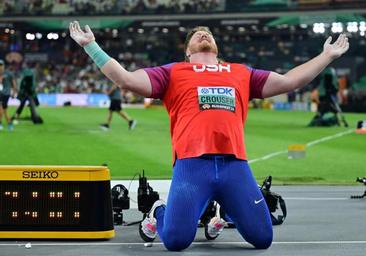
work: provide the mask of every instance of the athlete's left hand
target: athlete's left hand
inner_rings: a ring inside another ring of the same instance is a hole
[[[85,31],[84,31],[81,29],[79,24],[78,21],[73,21],[75,22],[71,22],[69,26],[70,35],[79,45],[83,47],[89,43],[96,40],[93,33],[88,25],[85,26]]]
[[[323,49],[323,53],[330,57],[331,59],[335,59],[339,57],[346,52],[349,48],[349,44],[347,36],[344,34],[340,34],[336,41],[332,44],[331,45],[332,37],[330,36],[328,37],[324,44]]]

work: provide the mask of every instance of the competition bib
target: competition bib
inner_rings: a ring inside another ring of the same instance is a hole
[[[199,87],[197,88],[198,92],[198,98],[200,111],[201,110],[218,109],[222,110],[226,110],[231,112],[235,112],[235,88],[229,87]]]
[[[3,85],[4,84],[0,83],[0,92],[3,91]]]

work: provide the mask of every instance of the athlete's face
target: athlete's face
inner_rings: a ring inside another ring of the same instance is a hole
[[[205,31],[198,31],[193,34],[193,35],[190,40],[186,52],[187,56],[200,52],[211,52],[216,54],[217,56],[218,52],[218,51],[216,43],[212,35],[209,33]]]

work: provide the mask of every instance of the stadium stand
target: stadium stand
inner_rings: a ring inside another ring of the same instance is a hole
[[[245,63],[253,67],[284,72],[318,54],[323,41],[333,31],[333,22],[342,22],[342,30],[348,33],[352,47],[342,61],[334,63],[338,75],[347,80],[347,87],[360,87],[361,76],[365,76],[366,60],[365,16],[351,12],[342,16],[329,11],[335,9],[347,10],[366,6],[366,1],[352,1],[326,0],[328,15],[304,15],[293,18],[289,12],[279,18],[267,18],[265,7],[274,5],[282,10],[310,10],[325,4],[324,0],[276,1],[266,1],[266,6],[260,1],[215,0],[200,1],[151,0],[125,1],[120,0],[98,1],[69,1],[65,0],[53,1],[8,0],[0,2],[0,11],[2,18],[0,29],[0,55],[10,64],[10,68],[15,74],[20,70],[22,61],[29,62],[35,67],[39,83],[38,91],[44,93],[101,93],[107,85],[107,81],[90,61],[81,48],[77,47],[68,35],[67,28],[68,20],[61,18],[57,19],[54,15],[70,15],[83,16],[123,14],[144,14],[130,20],[125,15],[119,16],[128,19],[116,22],[104,16],[98,18],[99,22],[90,23],[104,49],[112,56],[124,64],[129,71],[142,67],[159,65],[183,59],[182,50],[187,29],[199,24],[210,26],[215,35],[224,60]],[[153,20],[145,19],[146,15],[158,13],[186,13],[211,12],[213,17],[200,19],[196,16],[190,19],[170,17],[168,21],[160,21],[155,14]],[[239,18],[215,18],[215,13],[244,11],[259,11],[259,17]],[[316,21],[326,18],[329,24],[323,24],[325,32],[321,33],[315,30]],[[26,19],[27,15],[47,16],[53,18],[48,22]],[[5,17],[12,17],[11,21],[7,21]],[[191,6],[194,1],[195,7]]]
[[[41,15],[88,15],[109,15],[132,14],[145,14],[200,13],[225,12],[252,11],[266,11],[281,10],[318,9],[325,5],[329,8],[338,9],[347,9],[365,7],[365,1],[359,0],[258,0],[198,0],[194,1],[186,0],[114,0],[100,1],[94,0],[90,1],[82,0],[59,0],[55,1],[43,0],[8,0],[0,2],[0,14],[3,16],[9,16],[20,15],[24,16]]]

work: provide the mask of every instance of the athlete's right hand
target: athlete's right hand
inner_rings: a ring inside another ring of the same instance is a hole
[[[83,47],[89,43],[96,40],[93,33],[88,25],[85,26],[85,32],[81,29],[79,24],[78,21],[73,21],[75,22],[70,22],[69,29],[71,38],[76,41],[79,45]]]

